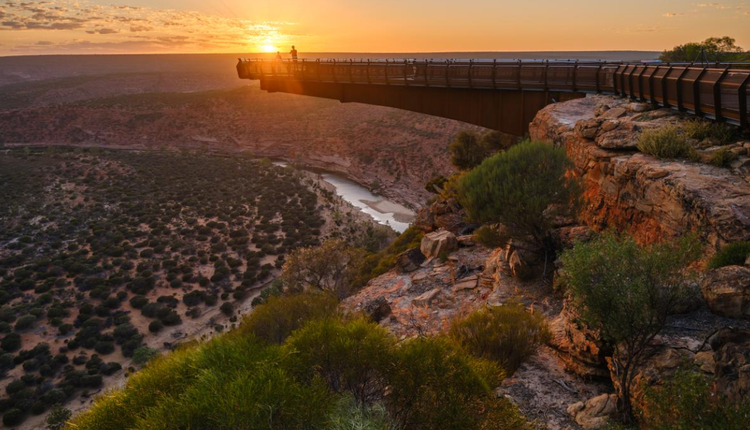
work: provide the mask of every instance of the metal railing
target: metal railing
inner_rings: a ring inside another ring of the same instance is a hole
[[[699,65],[689,64],[553,61],[448,60],[373,60],[351,59],[280,61],[240,59],[237,68],[239,77],[245,79],[292,79],[303,82],[483,89],[494,90],[555,91],[616,94],[709,118],[748,127],[748,84],[750,80],[750,69],[747,63]]]

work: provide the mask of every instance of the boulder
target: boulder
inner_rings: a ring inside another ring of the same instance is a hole
[[[425,260],[424,254],[417,248],[412,248],[400,254],[396,259],[396,268],[402,273],[406,273],[411,272],[417,270],[420,266]]]
[[[421,209],[418,213],[414,225],[422,231],[426,233],[442,229],[458,234],[465,232],[470,225],[464,221],[465,215],[465,211],[457,200],[453,198],[444,199],[440,198],[427,208]]]
[[[512,240],[506,245],[505,256],[511,276],[520,279],[529,279],[535,275],[537,271],[537,266],[542,262],[541,257],[541,251],[540,247],[530,242],[525,242],[516,240]]]
[[[730,318],[741,319],[750,319],[750,268],[741,266],[726,266],[711,271],[706,275],[701,284],[703,294],[708,306],[712,312],[718,315]]]
[[[603,394],[583,402],[578,402],[568,406],[567,412],[579,426],[585,430],[594,430],[603,428],[608,424],[609,418],[617,412],[617,396],[614,394]]]
[[[566,300],[562,312],[549,324],[553,336],[550,343],[558,352],[565,365],[566,370],[570,371],[581,377],[592,378],[602,378],[610,376],[607,369],[606,357],[612,355],[612,349],[602,341],[598,332],[587,327],[580,319],[579,315],[571,306],[569,300]]]
[[[550,232],[554,246],[558,249],[572,248],[576,243],[589,241],[594,236],[594,232],[589,226],[569,226],[556,229]]]
[[[392,310],[388,302],[385,298],[381,296],[374,299],[364,304],[362,308],[363,312],[371,318],[375,322],[380,322],[385,318],[391,315]]]
[[[446,230],[442,230],[426,234],[423,238],[420,247],[421,252],[427,259],[438,257],[443,254],[450,254],[458,249],[458,242],[454,234]]]
[[[426,307],[430,305],[439,300],[442,292],[441,287],[437,287],[424,293],[417,297],[412,300],[412,305],[420,307],[418,306]]]
[[[717,390],[731,401],[739,402],[750,398],[750,330],[730,328],[724,328],[715,334],[709,341],[714,352],[715,368],[715,380]]]

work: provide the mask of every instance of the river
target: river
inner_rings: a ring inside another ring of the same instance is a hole
[[[411,210],[400,204],[389,200],[384,197],[374,193],[352,180],[342,175],[335,173],[316,170],[307,170],[307,171],[320,175],[324,181],[334,186],[337,194],[351,204],[370,216],[378,223],[384,225],[388,225],[396,231],[402,233],[408,228],[415,217],[415,213]],[[288,167],[288,163],[280,161],[275,161],[274,164],[284,167]]]

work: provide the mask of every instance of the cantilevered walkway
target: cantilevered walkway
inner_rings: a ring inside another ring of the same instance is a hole
[[[539,110],[550,103],[584,97],[588,93],[615,94],[704,117],[749,128],[748,87],[750,80],[750,64],[713,64],[709,65],[601,62],[442,60],[320,60],[276,61],[240,59],[237,68],[239,78],[259,80],[262,89],[271,92],[282,92],[392,107],[453,119],[520,136],[526,133],[530,122]]]

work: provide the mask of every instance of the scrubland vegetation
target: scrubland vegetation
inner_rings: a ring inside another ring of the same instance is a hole
[[[122,370],[125,360],[143,351],[145,337],[217,307],[234,319],[234,305],[272,277],[285,262],[285,254],[297,247],[318,245],[324,221],[319,214],[317,196],[290,170],[240,157],[228,158],[188,154],[107,152],[98,150],[60,150],[12,151],[0,155],[0,319],[0,371],[15,378],[6,387],[0,406],[6,426],[18,423],[29,414],[41,414],[54,405],[101,386],[104,378]]]
[[[417,338],[401,342],[383,328],[355,316],[341,316],[333,305],[336,300],[318,293],[278,297],[259,307],[238,329],[204,343],[185,346],[152,362],[128,380],[126,388],[101,397],[89,411],[74,419],[70,429],[173,429],[196,428],[229,429],[457,429],[523,429],[529,427],[508,400],[494,396],[492,390],[504,376],[504,370],[495,362],[474,356],[448,337]]]

